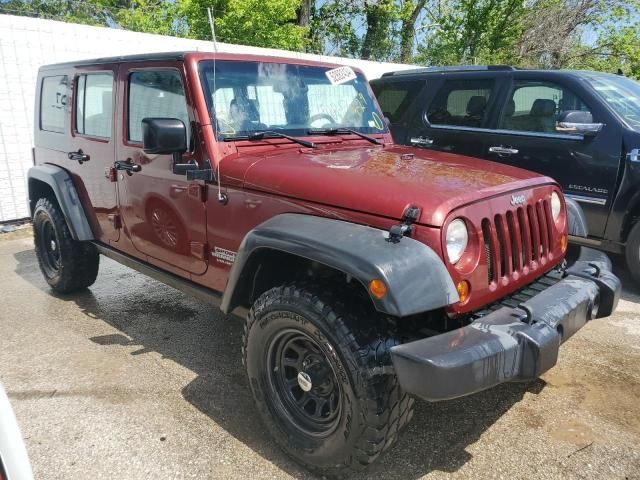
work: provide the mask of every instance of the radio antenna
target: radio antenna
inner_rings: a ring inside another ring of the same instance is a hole
[[[207,10],[213,45],[213,84],[212,103],[215,96],[216,88],[216,77],[217,73],[216,70],[217,42],[215,32],[214,16],[210,7],[208,7]],[[222,193],[221,189],[220,166],[220,158],[216,163],[216,168],[217,194],[217,198],[220,203],[225,204],[228,202],[228,198],[226,194]],[[213,107],[214,118],[212,124],[216,138],[217,136],[217,113]]]

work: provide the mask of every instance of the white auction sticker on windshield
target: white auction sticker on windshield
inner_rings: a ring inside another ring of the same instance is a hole
[[[357,78],[356,74],[351,67],[344,66],[329,70],[325,72],[325,73],[332,85],[338,85],[352,80]]]

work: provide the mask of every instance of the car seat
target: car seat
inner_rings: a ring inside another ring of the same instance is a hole
[[[465,118],[465,122],[466,126],[475,127],[480,127],[482,124],[487,104],[486,98],[483,96],[472,96],[469,100],[466,107],[467,117]]]
[[[548,99],[536,99],[534,102],[530,111],[531,127],[531,131],[548,132],[555,132],[556,116],[556,104],[554,100]]]

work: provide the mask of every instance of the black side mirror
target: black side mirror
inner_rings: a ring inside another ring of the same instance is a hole
[[[574,133],[581,134],[585,136],[595,136],[603,127],[603,123],[594,123],[593,118],[591,113],[586,111],[568,110],[560,113],[557,120],[556,131],[560,133]]]
[[[145,118],[142,120],[143,142],[143,149],[145,153],[154,154],[181,154],[187,150],[187,143],[186,128],[184,124],[181,120],[173,118]]]

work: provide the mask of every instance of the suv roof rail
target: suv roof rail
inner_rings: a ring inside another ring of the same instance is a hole
[[[383,77],[390,76],[411,75],[416,74],[427,73],[450,72],[481,71],[512,71],[516,68],[508,65],[460,65],[458,66],[435,66],[387,72],[382,75]]]

